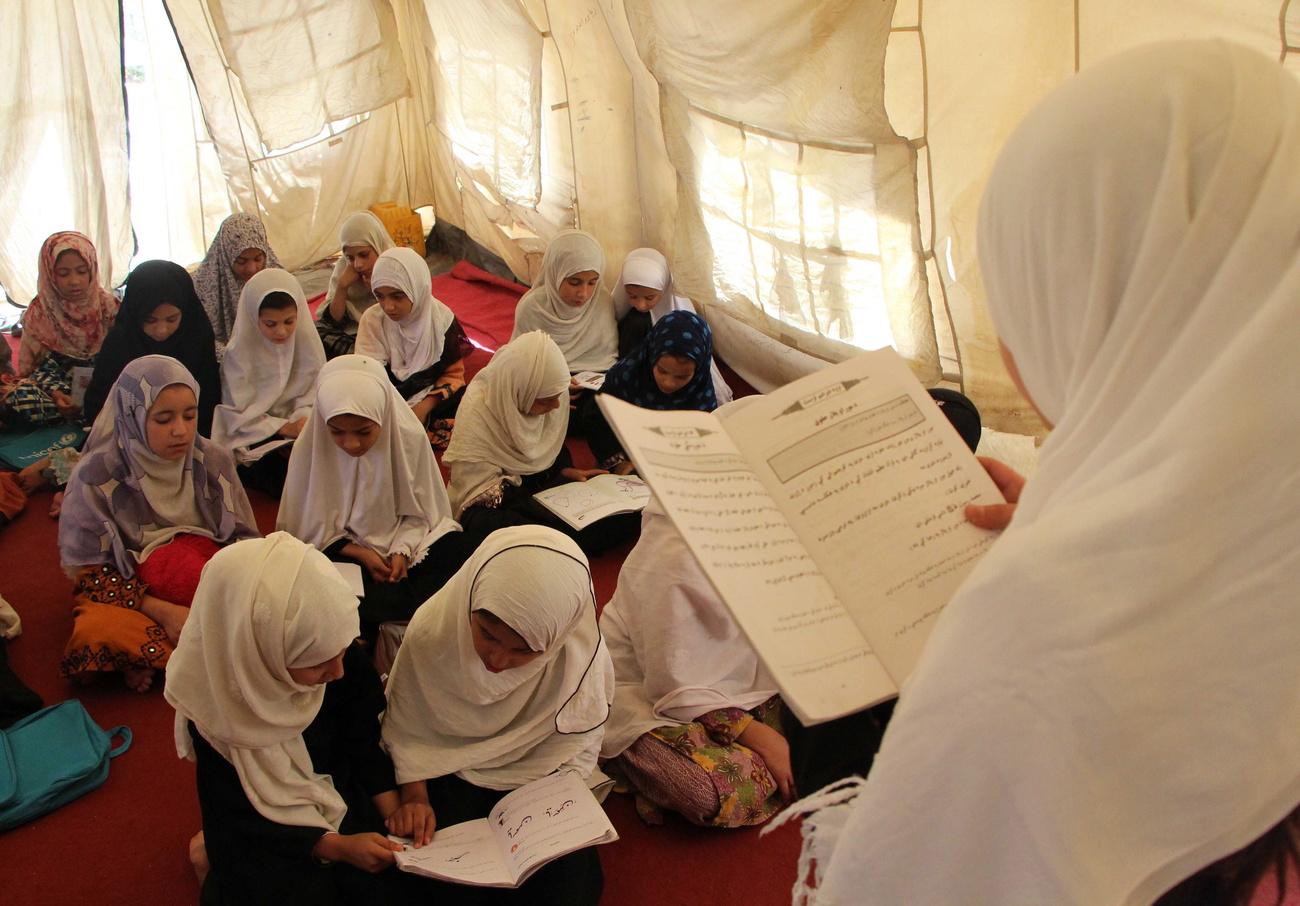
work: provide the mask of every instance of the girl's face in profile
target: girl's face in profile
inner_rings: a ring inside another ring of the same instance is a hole
[[[163,303],[157,307],[141,321],[141,328],[144,333],[156,342],[163,342],[176,332],[181,321],[182,313],[178,307],[169,303]]]
[[[332,440],[338,447],[350,456],[359,457],[368,452],[378,440],[380,433],[380,427],[378,423],[368,418],[353,414],[341,414],[328,419],[326,423]]]
[[[73,302],[80,302],[88,297],[90,286],[90,267],[80,253],[72,249],[66,249],[57,256],[51,277],[55,291],[62,297]]]
[[[575,273],[562,280],[559,289],[559,296],[564,303],[574,307],[580,307],[586,304],[595,294],[599,285],[600,274],[592,269]]]
[[[535,399],[526,414],[532,416],[539,416],[544,415],[559,408],[561,395],[557,394],[552,396]]]
[[[338,655],[318,665],[297,668],[289,667],[287,671],[296,683],[303,686],[311,686],[320,685],[341,678],[344,674],[343,659],[347,649],[343,650]]]
[[[660,290],[634,284],[625,284],[624,289],[629,304],[636,310],[640,312],[648,312],[655,307],[662,295]]]
[[[374,297],[388,318],[396,323],[405,319],[410,313],[413,307],[413,301],[402,291],[392,287],[378,287],[373,290]]]
[[[343,254],[347,261],[362,278],[368,287],[373,267],[378,257],[378,253],[372,247],[363,245],[343,247]]]
[[[184,458],[193,444],[197,429],[197,400],[192,388],[182,384],[173,384],[164,388],[147,411],[145,423],[146,431],[146,444],[156,456],[169,461],[177,461]]]
[[[239,280],[245,282],[266,267],[266,255],[259,249],[251,248],[243,251],[231,264],[232,271]]]
[[[258,326],[260,331],[265,338],[276,345],[281,345],[290,341],[296,328],[298,312],[296,306],[282,309],[264,309],[259,311],[258,320]]]
[[[476,654],[489,672],[498,673],[525,665],[539,656],[542,652],[532,650],[516,631],[487,611],[473,611],[470,615],[473,642]]]
[[[694,361],[688,357],[671,354],[664,354],[658,359],[653,367],[653,374],[656,384],[661,392],[667,395],[671,395],[685,386],[691,381],[695,374],[696,366]]]

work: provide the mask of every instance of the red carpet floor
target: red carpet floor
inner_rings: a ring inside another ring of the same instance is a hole
[[[12,906],[84,903],[165,906],[198,903],[198,888],[187,859],[187,842],[201,824],[191,765],[176,758],[172,730],[174,713],[158,691],[136,695],[115,679],[79,686],[57,677],[58,662],[71,629],[71,583],[58,567],[57,522],[46,515],[53,492],[37,493],[14,523],[0,532],[0,592],[23,616],[24,634],[9,646],[9,661],[15,672],[50,704],[77,696],[101,727],[129,726],[135,739],[129,751],[113,761],[109,779],[100,789],[29,825],[0,834],[0,902]],[[759,829],[717,830],[697,828],[671,815],[664,827],[648,828],[636,817],[629,797],[612,796],[606,806],[622,839],[600,848],[606,876],[604,903],[613,906],[714,903],[788,904],[798,850],[798,831],[792,826],[760,838]],[[464,264],[435,280],[435,294],[454,309],[475,344],[493,350],[510,338],[514,303],[523,290]],[[603,606],[615,589],[618,570],[629,547],[607,553],[592,563],[598,602]],[[263,532],[273,531],[276,503],[257,494],[253,502]],[[473,373],[489,360],[482,348],[471,357],[468,370]],[[574,456],[589,462],[585,445],[578,442]]]

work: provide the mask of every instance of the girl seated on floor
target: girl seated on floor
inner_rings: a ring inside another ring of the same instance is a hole
[[[382,735],[395,767],[402,805],[387,821],[390,832],[415,837],[417,846],[427,842],[438,828],[484,817],[505,793],[562,769],[573,769],[590,784],[603,779],[596,763],[614,684],[613,669],[597,628],[595,602],[586,558],[571,540],[549,529],[529,525],[496,531],[442,590],[419,609],[410,624],[389,679]],[[599,856],[592,846],[549,863],[516,891],[496,891],[503,901],[537,904],[596,904],[604,887]]]
[[[443,460],[451,474],[450,497],[454,514],[468,532],[481,538],[502,527],[526,524],[548,525],[573,535],[587,553],[596,553],[632,534],[640,520],[637,514],[609,517],[576,533],[531,497],[538,491],[570,481],[583,481],[605,471],[577,469],[564,442],[569,418],[569,371],[559,347],[545,332],[534,331],[518,337],[500,349],[470,384],[458,412],[457,425]]]
[[[712,337],[707,323],[693,312],[672,311],[656,322],[642,344],[617,362],[609,371],[599,393],[604,393],[645,409],[713,411],[718,405],[710,372],[705,363],[711,363]],[[584,409],[585,435],[598,465],[622,476],[636,469],[598,407],[593,404]]]
[[[675,295],[671,271],[665,257],[654,248],[639,248],[626,255],[619,280],[612,293],[618,327],[618,353],[620,358],[625,357],[642,343],[653,325],[666,314],[679,310],[696,313],[692,302],[686,297]],[[731,401],[733,394],[722,375],[715,360],[711,358],[709,365],[718,406]]]
[[[392,765],[380,746],[379,717],[386,705],[379,679],[364,652],[353,643],[358,631],[357,601],[323,555],[284,532],[229,546],[212,559],[196,596],[188,628],[169,665],[165,694],[176,710],[176,743],[179,754],[194,761],[204,830],[190,850],[202,880],[202,903],[277,904],[389,903],[402,901],[403,878],[394,866],[393,853],[402,847],[385,839],[383,822],[399,805]]]
[[[762,823],[783,807],[794,794],[789,747],[780,732],[780,701],[772,679],[658,502],[653,499],[644,511],[641,537],[622,567],[614,595],[600,617],[600,629],[612,655],[617,682],[613,708],[602,747],[608,773],[626,780],[637,795],[637,812],[649,823],[662,823],[662,809],[677,811],[693,823],[706,826],[732,827]]]
[[[105,338],[85,399],[85,417],[90,420],[96,419],[115,382],[127,364],[142,356],[155,355],[169,356],[179,361],[190,373],[198,386],[198,433],[204,437],[211,437],[213,412],[221,399],[221,387],[212,329],[196,293],[192,279],[184,267],[169,261],[151,260],[138,265],[128,276],[121,308],[113,328]]]
[[[237,212],[226,218],[222,223],[193,279],[196,291],[213,329],[218,360],[222,358],[236,328],[241,292],[247,281],[264,268],[282,268],[280,262],[270,247],[265,228],[258,217],[250,213]]]
[[[439,468],[422,426],[391,384],[378,361],[351,354],[331,360],[320,370],[311,414],[291,456],[277,526],[323,551],[331,559],[359,563],[365,590],[360,609],[363,632],[372,638],[380,622],[406,620],[465,563],[475,544],[454,522]]]
[[[260,271],[246,283],[240,297],[240,309],[221,369],[223,401],[214,414],[213,440],[233,452],[245,487],[256,488],[278,498],[287,472],[289,447],[281,447],[262,456],[249,459],[250,448],[274,438],[297,438],[310,411],[317,374],[326,359],[318,334],[310,328],[311,318],[299,280],[285,271],[275,268]],[[309,327],[299,331],[299,324]]]
[[[542,261],[537,284],[522,297],[517,305],[512,340],[534,330],[543,330],[557,343],[564,357],[570,374],[587,371],[606,372],[617,360],[618,342],[612,299],[601,283],[606,258],[598,242],[590,235],[579,230],[564,230],[549,245]],[[577,425],[581,425],[581,411],[590,401],[590,396],[575,383],[571,385],[570,404],[580,413]]]
[[[90,240],[79,232],[58,232],[45,239],[39,256],[37,293],[24,314],[17,372],[19,380],[0,386],[0,400],[6,410],[30,425],[56,424],[63,421],[81,422],[81,408],[73,399],[73,368],[93,368],[102,344],[114,322],[118,309],[117,299],[100,285],[97,253]]]
[[[335,265],[327,290],[325,303],[318,308],[316,325],[328,358],[353,353],[355,346],[359,323],[364,312],[376,302],[369,284],[372,269],[381,253],[395,247],[392,239],[380,220],[370,211],[358,211],[346,218],[340,228],[339,239],[342,255]]]
[[[377,304],[363,313],[356,340],[356,352],[383,363],[391,381],[427,429],[447,431],[446,421],[454,418],[466,384],[464,359],[473,348],[452,311],[432,295],[430,270],[422,257],[410,248],[394,248],[381,253],[372,270],[370,284]]]
[[[75,583],[74,626],[59,670],[65,676],[121,671],[131,689],[147,691],[155,671],[165,666],[180,636],[202,567],[221,545],[260,534],[229,452],[196,434],[199,385],[179,361],[163,356],[146,356],[130,362],[116,380],[69,481],[59,531],[61,562]]]

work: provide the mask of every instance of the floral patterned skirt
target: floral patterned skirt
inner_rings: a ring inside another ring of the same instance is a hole
[[[749,713],[736,708],[712,712],[693,723],[654,729],[642,735],[619,756],[610,760],[604,769],[618,780],[621,791],[635,790],[638,814],[649,824],[662,824],[662,809],[677,811],[690,821],[701,826],[732,827],[761,824],[784,807],[778,786],[760,755],[733,739],[751,719],[757,719],[779,730],[779,698],[775,696]]]

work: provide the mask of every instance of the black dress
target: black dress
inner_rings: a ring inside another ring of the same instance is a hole
[[[561,471],[574,465],[568,447],[562,445],[555,461],[545,470],[522,477],[520,486],[504,483],[502,500],[498,506],[470,505],[461,512],[459,521],[465,531],[479,543],[495,530],[518,525],[541,525],[552,528],[574,539],[586,556],[596,556],[640,533],[640,513],[621,514],[607,517],[581,530],[575,530],[532,497],[535,493],[569,482]]]
[[[321,828],[279,824],[261,815],[248,800],[235,768],[201,736],[191,721],[188,729],[195,746],[197,784],[207,851],[211,867],[201,893],[201,904],[278,904],[314,906],[395,902],[409,884],[395,867],[373,875],[345,864],[324,865],[312,857],[312,850],[325,832]],[[329,774],[348,807],[340,833],[387,832],[370,797],[397,788],[391,762],[380,746],[379,716],[386,704],[379,679],[363,651],[353,644],[344,655],[344,677],[327,684],[322,709],[302,735],[316,773]]]

